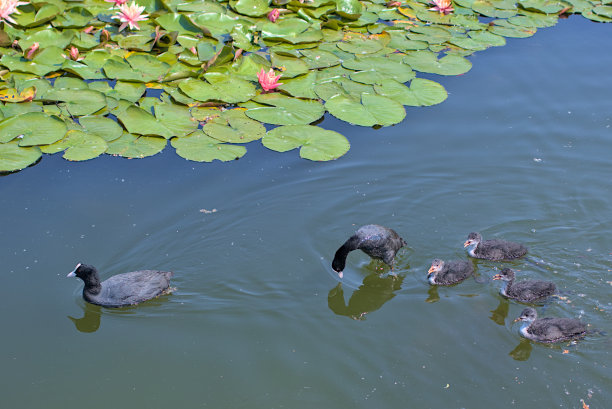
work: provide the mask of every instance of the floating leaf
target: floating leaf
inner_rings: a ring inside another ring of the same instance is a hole
[[[229,161],[241,158],[246,152],[246,148],[243,146],[223,143],[206,135],[200,130],[199,130],[187,136],[172,139],[171,144],[176,150],[177,154],[182,157],[189,160],[201,162],[211,162],[214,160]]]
[[[162,151],[166,145],[166,139],[158,137],[142,136],[138,137],[128,133],[124,133],[121,137],[108,143],[108,147],[106,153],[108,154],[130,158],[141,158],[154,155]]]
[[[367,126],[381,125],[386,126],[395,124],[401,122],[404,118],[406,114],[403,105],[389,98],[377,95],[367,94],[363,93],[360,100],[343,95],[337,95],[332,97],[326,102],[325,107],[331,114],[340,119],[356,125]]]
[[[409,87],[391,79],[385,81],[380,85],[374,87],[377,93],[390,98],[398,102],[403,105],[416,106],[429,106],[441,103],[447,98],[448,94],[442,85],[433,81],[419,78],[415,78],[410,83]]]
[[[109,118],[101,116],[84,116],[78,119],[80,124],[87,132],[97,135],[108,142],[117,139],[123,134],[123,130],[117,123],[117,122]]]
[[[155,135],[162,136],[166,138],[170,138],[176,135],[159,121],[150,113],[143,109],[135,106],[130,106],[124,111],[117,114],[117,118],[123,123],[128,132],[143,135]]]
[[[245,143],[262,138],[266,131],[265,127],[261,123],[247,117],[244,110],[239,109],[225,110],[220,115],[213,118],[204,125],[202,129],[204,133],[213,138],[222,142],[241,143]]]
[[[409,53],[405,56],[403,61],[414,69],[418,71],[443,75],[459,75],[471,70],[471,63],[466,59],[460,56],[454,55],[447,55],[437,60],[437,54],[429,51],[417,51]]]
[[[58,89],[54,88],[45,93],[43,99],[49,101],[60,101],[65,103],[65,107],[71,115],[76,116],[89,115],[97,112],[106,106],[107,102],[105,96],[100,92],[87,89]]]
[[[230,103],[235,103],[247,101],[255,95],[256,91],[255,85],[248,81],[236,78],[226,74],[216,73],[208,73],[206,76],[207,82],[195,79],[188,79],[179,83],[179,88],[188,96],[202,102],[213,101],[222,101]]]
[[[23,169],[29,166],[39,160],[42,154],[38,147],[21,147],[15,142],[11,142],[9,143],[0,143],[0,172],[10,172]]]
[[[8,118],[0,122],[0,143],[8,142],[19,136],[23,136],[18,145],[22,146],[44,145],[53,143],[63,138],[67,130],[66,124],[62,120],[55,116],[46,114],[42,112],[31,112]]]
[[[246,115],[251,118],[266,123],[280,125],[305,125],[313,122],[319,119],[324,114],[325,110],[323,106],[320,102],[313,100],[304,100],[296,98],[292,98],[276,93],[264,94],[255,97],[254,101],[261,104],[270,105],[250,109],[246,111]]]
[[[0,90],[0,101],[12,103],[27,101],[31,101],[35,97],[36,93],[36,87],[29,87],[20,92],[13,88]]]
[[[300,157],[315,161],[327,161],[336,159],[345,154],[349,150],[350,145],[347,139],[342,135],[334,131],[326,130],[319,127],[308,125],[289,125],[278,127],[268,131],[262,140],[263,145],[269,149],[281,152],[289,151],[293,149],[300,148]]]
[[[108,146],[106,141],[102,138],[94,134],[77,130],[69,130],[63,139],[53,144],[42,147],[41,150],[45,153],[55,153],[65,150],[63,157],[68,160],[75,161],[80,161],[92,159],[100,155],[105,152]]]

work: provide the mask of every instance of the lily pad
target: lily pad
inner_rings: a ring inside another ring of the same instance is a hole
[[[329,112],[337,118],[355,125],[366,126],[371,126],[378,125],[387,126],[399,123],[403,120],[406,114],[403,105],[389,98],[382,96],[363,93],[360,100],[340,94],[332,97],[326,102],[325,107]]]
[[[10,142],[8,143],[0,143],[0,172],[9,172],[21,170],[29,166],[39,160],[42,154],[38,147],[21,147],[15,142]]]
[[[201,130],[197,131],[185,137],[175,138],[171,139],[171,145],[175,148],[178,155],[186,159],[199,162],[212,162],[213,160],[228,161],[239,159],[246,153],[246,148],[243,146],[223,143],[204,134]]]
[[[208,82],[195,79],[188,79],[179,83],[179,87],[185,94],[194,99],[202,102],[213,101],[223,101],[229,103],[245,102],[252,98],[256,93],[256,89],[254,84],[248,81],[233,77],[227,74],[215,73],[209,73],[206,77]]]
[[[265,127],[259,122],[249,118],[245,115],[245,111],[241,109],[224,110],[219,116],[213,118],[204,125],[202,129],[205,134],[219,141],[235,143],[245,143],[262,138],[266,131]]]
[[[337,159],[346,153],[350,147],[348,140],[342,135],[334,131],[326,130],[316,126],[306,125],[288,125],[278,127],[268,131],[262,140],[263,145],[269,149],[281,152],[289,151],[293,149],[300,148],[300,157],[315,161],[327,161]]]
[[[46,114],[42,112],[30,112],[24,114],[7,118],[0,123],[0,143],[8,142],[17,137],[22,136],[19,146],[25,146],[42,145],[51,144],[63,138],[67,130],[66,123],[56,116]]]
[[[163,150],[167,143],[166,139],[152,136],[142,136],[138,137],[128,133],[124,133],[121,137],[108,143],[107,154],[129,158],[141,158],[155,155]]]
[[[77,130],[69,130],[63,139],[53,144],[42,147],[41,150],[45,153],[55,153],[65,150],[63,157],[68,160],[75,161],[80,161],[92,159],[99,156],[107,150],[108,146],[106,141],[102,138],[94,134]]]
[[[324,114],[325,110],[323,106],[320,102],[313,100],[305,100],[289,97],[276,93],[258,95],[254,100],[256,103],[267,105],[246,110],[246,115],[251,118],[266,123],[280,125],[305,125],[313,122],[319,119]]]
[[[437,58],[437,54],[429,51],[416,51],[407,54],[404,58],[404,62],[409,65],[415,70],[428,73],[433,73],[443,75],[460,75],[470,70],[472,65],[468,60],[460,56],[454,55],[447,55],[439,59]]]
[[[429,106],[441,103],[447,98],[448,94],[442,85],[436,82],[430,80],[419,78],[415,78],[410,83],[409,87],[391,79],[385,81],[380,85],[374,87],[377,93],[390,98],[404,105],[415,106]]]

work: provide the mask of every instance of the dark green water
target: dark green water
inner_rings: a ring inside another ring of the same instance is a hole
[[[451,95],[444,104],[426,109],[410,109],[404,124],[385,129],[341,128],[345,125],[328,118],[322,126],[348,134],[353,148],[344,158],[327,164],[300,160],[295,152],[280,155],[252,143],[245,159],[233,163],[202,165],[180,159],[170,152],[146,160],[100,159],[84,163],[69,163],[58,157],[46,157],[35,167],[0,179],[2,287],[0,315],[3,328],[0,344],[2,407],[11,408],[197,408],[491,408],[542,407],[582,408],[581,399],[593,409],[607,407],[612,400],[611,339],[612,199],[611,180],[612,124],[611,27],[575,17],[528,39],[508,41],[508,45],[472,56],[474,67],[467,75],[441,80]],[[433,258],[465,258],[462,242],[474,229],[489,238],[498,237],[524,242],[530,249],[529,259],[508,263],[523,277],[554,280],[567,298],[538,309],[542,315],[580,318],[608,335],[594,334],[574,345],[545,346],[522,341],[512,321],[524,307],[501,299],[491,278],[501,263],[477,262],[478,279],[435,291],[426,284],[426,272]],[[104,276],[145,268],[174,270],[176,293],[133,308],[106,310],[86,304],[80,297],[81,281],[64,278],[77,262],[96,264]],[[398,259],[398,279],[376,276],[377,268],[363,253],[350,253],[342,287],[329,265],[336,249],[360,224],[377,223],[397,229],[410,245]]]

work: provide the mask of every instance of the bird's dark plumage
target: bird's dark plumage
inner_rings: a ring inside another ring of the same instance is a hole
[[[332,263],[332,267],[342,278],[342,272],[345,267],[346,259],[350,251],[359,249],[371,257],[382,260],[387,264],[392,266],[396,254],[400,248],[407,244],[394,230],[378,225],[367,225],[362,227],[341,246],[336,252]]]
[[[457,260],[446,262],[439,259],[434,259],[428,273],[428,280],[431,285],[450,285],[458,283],[464,280],[473,274],[473,266],[470,262],[462,260]]]
[[[523,256],[527,253],[527,249],[523,244],[496,239],[494,239],[483,241],[482,237],[479,233],[473,232],[468,235],[467,241],[464,243],[464,247],[469,247],[468,252],[471,257],[496,261],[503,260],[509,260],[519,258]]]
[[[115,275],[104,281],[100,282],[96,268],[92,266],[79,263],[72,272],[68,274],[68,277],[77,277],[83,280],[84,284],[83,293],[83,298],[90,303],[106,307],[119,307],[138,304],[139,303],[170,292],[171,290],[169,286],[172,273],[168,272],[151,270],[144,270],[131,272]]]
[[[526,280],[518,282],[515,282],[515,275],[514,271],[508,268],[504,268],[501,272],[493,277],[494,280],[500,280],[504,281],[504,285],[501,287],[500,292],[505,297],[524,303],[530,303],[540,301],[556,293],[556,286],[553,282],[536,280]]]
[[[538,319],[536,310],[532,308],[526,308],[515,321],[522,321],[522,325],[520,331],[521,335],[526,338],[537,342],[550,343],[577,339],[585,336],[587,330],[586,325],[579,320],[568,318],[544,318]]]

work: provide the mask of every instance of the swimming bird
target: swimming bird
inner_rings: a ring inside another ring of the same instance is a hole
[[[135,271],[116,275],[111,277],[101,283],[96,268],[90,265],[83,264],[79,263],[72,272],[70,272],[66,277],[77,277],[84,281],[83,298],[89,303],[106,307],[119,307],[138,304],[139,303],[171,292],[172,290],[169,286],[169,281],[172,276],[171,272],[148,270]]]
[[[494,239],[483,241],[482,237],[479,233],[473,232],[469,234],[467,239],[464,244],[464,247],[468,247],[468,254],[475,258],[485,259],[494,261],[515,259],[523,256],[527,253],[527,249],[523,244],[496,239]]]
[[[464,260],[456,260],[448,262],[438,259],[434,259],[430,268],[428,271],[428,280],[431,285],[450,285],[458,283],[464,280],[473,274],[474,269],[472,263]]]
[[[520,329],[520,334],[526,338],[538,342],[547,343],[551,343],[581,338],[585,336],[587,330],[586,325],[577,319],[565,318],[550,318],[550,317],[538,319],[536,310],[532,308],[524,308],[520,316],[513,322],[522,321],[522,325]]]
[[[526,280],[514,283],[515,275],[513,270],[509,268],[503,268],[499,274],[494,275],[493,280],[502,280],[503,284],[500,290],[501,294],[506,297],[520,302],[527,303],[538,301],[555,294],[556,290],[556,286],[553,282],[536,280]]]
[[[393,267],[394,258],[399,249],[407,244],[394,230],[378,225],[364,225],[355,232],[336,252],[332,263],[332,267],[338,274],[340,278],[342,278],[347,256],[349,252],[357,249],[361,250],[372,258],[380,259],[387,264]]]

